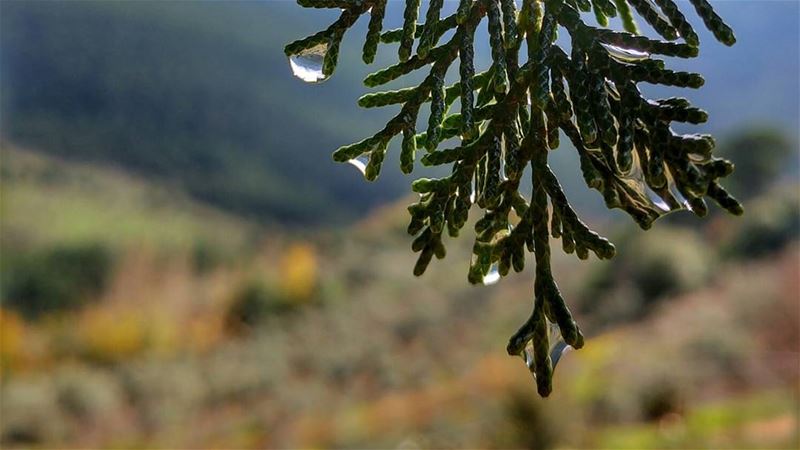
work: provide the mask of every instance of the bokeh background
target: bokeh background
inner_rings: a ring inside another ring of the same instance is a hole
[[[310,86],[293,77],[281,48],[285,43],[324,28],[337,13],[299,8],[292,1],[4,1],[0,2],[0,252],[0,443],[3,447],[160,448],[366,447],[371,448],[798,448],[800,376],[800,193],[798,181],[798,62],[800,6],[796,1],[717,1],[718,9],[738,33],[739,44],[728,49],[702,33],[701,59],[668,63],[705,74],[707,83],[700,91],[650,89],[652,95],[686,95],[712,114],[709,123],[692,130],[717,134],[719,152],[738,166],[726,185],[745,203],[746,216],[734,219],[715,209],[705,221],[681,211],[662,219],[646,234],[622,215],[605,211],[600,196],[583,186],[572,150],[566,146],[550,155],[570,197],[587,222],[617,243],[618,257],[603,263],[554,252],[554,272],[589,339],[584,349],[566,354],[557,368],[552,397],[540,400],[524,363],[505,354],[505,343],[531,309],[532,275],[529,269],[490,287],[466,284],[470,237],[449,241],[449,255],[417,280],[411,273],[414,259],[405,230],[411,178],[400,173],[395,150],[378,182],[367,185],[354,167],[334,164],[329,155],[335,147],[369,136],[393,111],[358,110],[354,100],[363,93],[362,76],[394,59],[395,46],[383,47],[373,68],[359,63],[364,19],[346,37],[338,73],[326,83]],[[394,1],[387,17],[389,29],[400,24],[402,2]],[[487,42],[479,37],[477,52],[487,65]]]

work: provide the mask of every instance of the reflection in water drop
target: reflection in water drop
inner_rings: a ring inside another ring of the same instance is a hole
[[[683,209],[690,209],[688,202],[678,191],[673,178],[670,174],[666,174],[668,182],[668,188],[664,189],[654,190],[647,184],[644,173],[641,167],[641,161],[636,150],[632,154],[633,161],[629,173],[618,176],[630,189],[628,192],[638,198],[647,209],[654,213],[659,217],[671,212]]]
[[[289,60],[292,71],[295,76],[306,82],[312,83],[316,83],[324,81],[328,78],[323,72],[324,59],[329,47],[327,43],[322,43],[304,50],[296,54],[290,56]]]
[[[475,178],[473,176],[472,181],[472,188],[470,196],[470,203],[473,204],[476,202],[477,196],[476,191],[477,193],[477,187]]]
[[[558,326],[548,321],[549,327],[549,338],[551,343],[549,356],[551,360],[553,371],[559,362],[565,354],[574,348],[564,342],[560,335],[560,330]],[[522,356],[529,370],[533,371],[535,363],[534,360],[534,351],[532,343],[530,341],[521,356]]]
[[[564,354],[573,349],[570,345],[566,344],[563,339],[559,339],[552,347],[550,352],[550,356],[552,363],[552,368],[554,369]]]
[[[502,181],[506,181],[509,179],[506,173],[506,167],[505,158],[506,160],[505,154],[505,150],[504,150],[501,156],[500,161],[500,171],[499,169],[500,176],[500,180]]]
[[[672,208],[655,192],[647,186],[645,186],[646,192],[650,200],[653,204],[655,206],[661,210],[665,212],[669,212]]]
[[[573,348],[565,342],[561,336],[560,327],[556,324],[548,321],[549,327],[549,339],[551,343],[550,350],[550,356],[552,364],[554,370],[557,364],[565,353],[566,353]]]
[[[485,285],[492,285],[498,282],[501,277],[498,269],[498,265],[496,263],[492,264],[488,273],[483,277],[482,282]]]
[[[369,161],[366,156],[363,155],[356,158],[348,160],[347,162],[355,167],[360,171],[362,175],[365,175],[366,167]]]
[[[693,162],[697,163],[701,163],[710,161],[711,158],[710,155],[699,154],[695,153],[688,153],[687,155],[689,159]]]
[[[676,183],[674,179],[670,176],[668,180],[668,189],[670,193],[676,200],[684,208],[690,211],[692,211],[691,203],[683,195],[678,188]]]
[[[643,52],[636,50],[619,47],[610,44],[604,43],[600,44],[609,52],[610,56],[622,61],[638,61],[645,60],[650,57],[650,53]]]
[[[644,0],[649,3],[653,11],[664,21],[668,23],[670,23],[670,19],[663,13],[660,7],[656,5],[656,3],[651,0]]]
[[[550,347],[550,360],[554,371],[562,357],[572,350],[572,346],[567,344],[560,336],[553,336],[551,332],[551,338],[550,342],[554,342]],[[533,371],[534,365],[533,344],[529,342],[524,351],[522,356],[525,361],[525,365],[528,366],[528,370]],[[557,325],[555,330],[558,330]]]
[[[529,342],[524,351],[523,357],[525,361],[527,367],[532,371],[534,364],[534,352],[532,344]]]

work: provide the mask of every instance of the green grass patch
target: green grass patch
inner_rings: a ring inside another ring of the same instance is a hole
[[[25,151],[4,147],[2,151],[2,162],[0,166],[0,182],[2,186],[0,197],[0,227],[3,231],[3,247],[7,249],[29,249],[43,246],[97,242],[113,247],[140,245],[148,245],[169,250],[189,250],[199,242],[223,248],[232,249],[242,245],[257,227],[245,221],[192,201],[178,190],[152,184],[114,169],[67,162]]]
[[[606,427],[598,432],[594,441],[597,448],[632,449],[663,448],[702,448],[706,447],[721,448],[789,448],[795,444],[798,438],[797,421],[797,395],[789,389],[763,391],[695,407],[689,410],[683,417],[660,423],[656,423]],[[780,418],[790,424],[788,431],[781,423]]]

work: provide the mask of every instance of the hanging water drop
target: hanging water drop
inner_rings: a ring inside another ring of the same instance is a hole
[[[523,354],[521,355],[525,361],[526,366],[528,367],[531,372],[533,372],[534,366],[534,350],[532,344],[529,342],[525,348]]]
[[[470,197],[469,199],[471,204],[475,204],[477,199],[477,185],[474,175],[471,182],[471,190]]]
[[[660,197],[657,193],[647,186],[645,186],[646,192],[650,201],[651,201],[653,205],[664,212],[668,212],[673,209],[667,204],[665,200]]]
[[[569,351],[574,348],[567,344],[563,339],[559,339],[551,348],[550,352],[550,356],[553,370],[555,369],[558,363],[563,356]]]
[[[687,156],[689,160],[695,163],[702,163],[707,162],[711,160],[711,156],[707,154],[687,153]]]
[[[692,211],[691,203],[685,197],[679,190],[675,181],[672,177],[669,177],[668,182],[668,189],[670,193],[676,200],[680,205],[687,210]]]
[[[369,160],[366,156],[362,155],[355,158],[346,161],[360,171],[363,176],[366,172],[366,167]]]
[[[294,75],[305,82],[312,83],[318,83],[326,80],[329,76],[323,73],[324,60],[329,48],[328,43],[322,43],[299,52],[299,53],[289,56],[290,66]]]
[[[500,280],[501,276],[498,267],[497,263],[493,263],[488,271],[484,276],[482,280],[483,285],[491,285],[495,284]]]
[[[639,61],[648,59],[651,55],[648,53],[639,51],[615,46],[610,44],[604,43],[600,44],[608,51],[609,55],[619,60],[626,62]]]
[[[643,171],[642,171],[640,159],[637,152],[631,153],[632,159],[631,168],[627,174],[620,174],[619,179],[624,182],[637,193],[641,200],[647,204],[648,209],[652,210],[659,217],[676,210],[681,209],[681,204],[676,202],[673,197],[673,193],[656,192],[648,185]]]
[[[553,323],[548,320],[549,328],[549,339],[551,343],[550,350],[550,357],[553,370],[554,369],[564,354],[573,349],[570,345],[566,344],[561,334],[559,326],[555,323]]]

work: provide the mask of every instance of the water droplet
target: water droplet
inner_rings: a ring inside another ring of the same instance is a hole
[[[553,371],[559,362],[565,354],[573,349],[573,347],[567,344],[560,335],[560,330],[557,324],[552,323],[548,321],[549,329],[549,340],[551,343],[549,356],[550,356]],[[534,349],[532,342],[528,342],[524,350],[520,355],[525,362],[529,370],[533,371],[535,363]]]
[[[600,44],[609,52],[610,56],[622,61],[639,61],[644,60],[650,57],[649,53],[639,51],[615,46],[610,44],[604,43]]]
[[[499,272],[497,263],[492,264],[488,273],[483,276],[482,283],[485,285],[491,285],[495,284],[500,280],[501,276]]]
[[[663,211],[668,212],[672,209],[659,195],[650,188],[646,186],[646,192],[650,200],[653,204],[655,206]]]
[[[631,189],[630,193],[635,195],[640,198],[642,203],[647,205],[648,209],[655,213],[658,216],[662,216],[670,212],[685,208],[688,202],[681,196],[676,196],[672,189],[655,191],[647,184],[638,154],[635,150],[632,154],[633,161],[629,173],[621,175],[620,179]],[[670,175],[667,173],[668,182],[674,184]]]
[[[505,146],[504,144],[500,158],[500,171],[499,169],[500,176],[500,180],[503,181],[507,181],[508,177],[506,173],[506,153]]]
[[[553,370],[554,369],[564,354],[573,349],[573,348],[565,342],[561,335],[560,329],[558,325],[548,321],[549,327],[549,339],[551,343],[550,350],[550,356]]]
[[[367,165],[369,160],[366,156],[363,155],[356,158],[346,161],[360,171],[362,175],[365,175]]]
[[[560,328],[556,323],[551,322],[548,320],[546,320],[547,324],[548,324],[549,338],[549,339],[552,343],[561,337]]]
[[[470,202],[471,204],[475,204],[477,197],[477,186],[475,178],[473,176],[472,183],[472,187],[470,197]]]
[[[525,361],[527,367],[532,371],[534,364],[534,352],[532,344],[529,342],[524,351],[522,356]]]
[[[324,81],[328,78],[323,72],[324,59],[329,47],[327,43],[322,43],[304,50],[296,54],[290,56],[289,60],[292,71],[295,76],[306,82],[313,83],[318,83]]]
[[[555,369],[558,363],[565,354],[574,348],[567,344],[563,339],[560,339],[551,347],[550,356],[552,364],[552,368]]]
[[[683,195],[678,188],[676,183],[672,176],[669,176],[668,181],[668,189],[670,193],[680,205],[687,210],[692,211],[691,203]]]
[[[660,7],[656,5],[656,3],[651,0],[646,0],[650,5],[653,11],[664,21],[668,23],[670,23],[670,19],[663,13]]]

